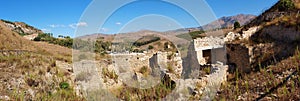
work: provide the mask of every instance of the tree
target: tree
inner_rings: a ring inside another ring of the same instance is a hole
[[[38,36],[34,38],[34,41],[41,41],[41,37],[39,36]]]
[[[281,11],[293,9],[295,6],[292,0],[280,0],[279,9]]]
[[[59,38],[63,38],[65,36],[61,35],[58,35]]]
[[[148,48],[150,50],[154,48],[152,45],[149,45]]]
[[[234,24],[234,29],[240,28],[241,27],[239,22],[237,20]]]

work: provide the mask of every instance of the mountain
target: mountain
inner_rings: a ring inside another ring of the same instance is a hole
[[[255,18],[257,17],[255,15],[245,14],[240,14],[238,15],[226,17],[221,17],[221,18],[206,25],[202,26],[202,30],[203,29],[207,30],[214,29],[217,27],[226,28],[232,28],[234,23],[236,22],[236,21],[240,23],[240,25],[244,25],[248,23]]]
[[[121,39],[136,40],[142,37],[143,36],[157,34],[167,37],[171,40],[175,40],[177,42],[184,42],[184,40],[177,37],[175,36],[182,34],[187,33],[191,30],[196,31],[204,28],[206,29],[210,29],[215,28],[215,26],[221,25],[222,28],[225,28],[232,27],[235,21],[241,22],[239,23],[242,25],[243,25],[249,22],[257,16],[252,15],[240,14],[239,15],[227,17],[223,17],[209,24],[205,25],[201,27],[191,28],[185,28],[167,31],[165,32],[159,32],[147,30],[143,30],[135,32],[123,33],[111,35],[105,34],[100,33],[87,35],[83,36],[79,36],[78,38],[86,40],[88,39],[93,40],[100,38],[107,40],[113,40],[115,36],[116,37],[115,41],[120,41],[116,39]]]

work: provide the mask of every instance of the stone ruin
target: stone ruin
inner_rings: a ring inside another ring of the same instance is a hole
[[[198,38],[194,40],[194,46],[197,56],[198,61],[200,65],[213,64],[214,64],[218,61],[225,63],[226,63],[226,59],[224,54],[225,54],[224,44],[224,39],[220,37],[215,37],[209,36],[211,37]]]
[[[86,81],[84,81],[77,83],[77,89],[81,88],[83,92],[85,91],[96,90],[92,88],[98,87],[109,90],[110,89],[117,88],[125,83],[127,85],[132,87],[136,87],[144,89],[150,88],[152,84],[157,82],[149,82],[150,79],[138,71],[144,66],[147,66],[150,71],[149,75],[162,79],[166,77],[171,79],[172,81],[176,83],[176,87],[172,93],[162,99],[186,100],[192,97],[200,97],[204,100],[208,100],[212,98],[221,84],[221,83],[226,82],[227,70],[227,65],[223,65],[226,63],[224,53],[224,39],[219,37],[204,37],[206,38],[195,39],[192,44],[194,49],[190,51],[197,54],[192,56],[196,57],[198,62],[199,62],[196,66],[198,72],[200,71],[201,65],[211,65],[211,73],[208,75],[202,77],[198,76],[195,78],[189,78],[183,79],[183,69],[188,67],[183,67],[183,62],[184,62],[179,53],[167,52],[146,53],[142,53],[110,54],[112,58],[112,64],[107,65],[102,63],[95,62],[95,65],[91,65],[92,69],[91,67],[87,72],[86,69],[88,65],[76,64],[80,67],[76,67],[75,71],[85,71],[90,75],[94,75],[89,77]],[[101,74],[102,68],[107,68],[111,71],[115,71],[118,76],[119,76],[118,80],[107,80],[107,82],[104,82],[103,75]],[[74,74],[81,74],[79,72]],[[87,96],[85,92],[84,96]]]

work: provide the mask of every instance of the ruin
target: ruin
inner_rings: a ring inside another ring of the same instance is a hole
[[[227,60],[229,67],[229,72],[233,72],[237,69],[242,72],[250,72],[251,70],[250,68],[251,64],[250,66],[250,61],[249,48],[245,46],[240,44],[228,43],[227,45],[226,43],[227,57],[228,62]]]
[[[212,36],[210,37],[198,38],[194,40],[194,46],[197,56],[198,61],[200,65],[213,64],[214,64],[218,61],[225,63],[226,63],[225,53],[224,44],[224,39],[220,37],[212,37]]]

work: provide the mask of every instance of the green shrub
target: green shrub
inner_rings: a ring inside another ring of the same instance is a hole
[[[37,36],[39,37],[34,38],[34,41],[41,41],[41,37]]]
[[[170,64],[168,64],[167,68],[169,73],[174,73],[175,71],[172,65]]]
[[[160,37],[159,37],[145,36],[144,37],[135,42],[134,41],[133,45],[139,47],[147,44],[161,40]],[[150,38],[148,40],[140,41],[139,40],[148,39],[146,38]]]
[[[35,39],[34,37],[34,41],[42,41],[47,42],[52,44],[56,44],[62,46],[70,48],[72,48],[73,44],[73,39],[68,36],[64,36],[65,39],[60,39],[53,37],[53,34],[51,33],[41,33],[43,34],[39,34]],[[62,37],[61,35],[58,37]]]
[[[143,66],[139,71],[140,73],[145,75],[145,73],[146,75],[149,71],[147,66]]]
[[[60,88],[63,89],[69,89],[70,86],[69,83],[65,82],[61,82],[60,84]]]
[[[152,45],[149,45],[148,48],[150,50],[154,48]]]
[[[237,20],[234,24],[234,29],[240,28],[241,26],[239,22]]]
[[[197,37],[202,37],[200,35],[206,32],[204,31],[193,31],[195,32],[190,32],[189,35],[194,39],[199,38]]]
[[[279,9],[280,11],[289,10],[295,8],[295,5],[292,0],[281,0],[279,4]]]
[[[102,75],[109,78],[109,79],[113,79],[116,83],[118,79],[118,76],[115,71],[111,70],[113,71],[109,71],[108,68],[102,68]]]

